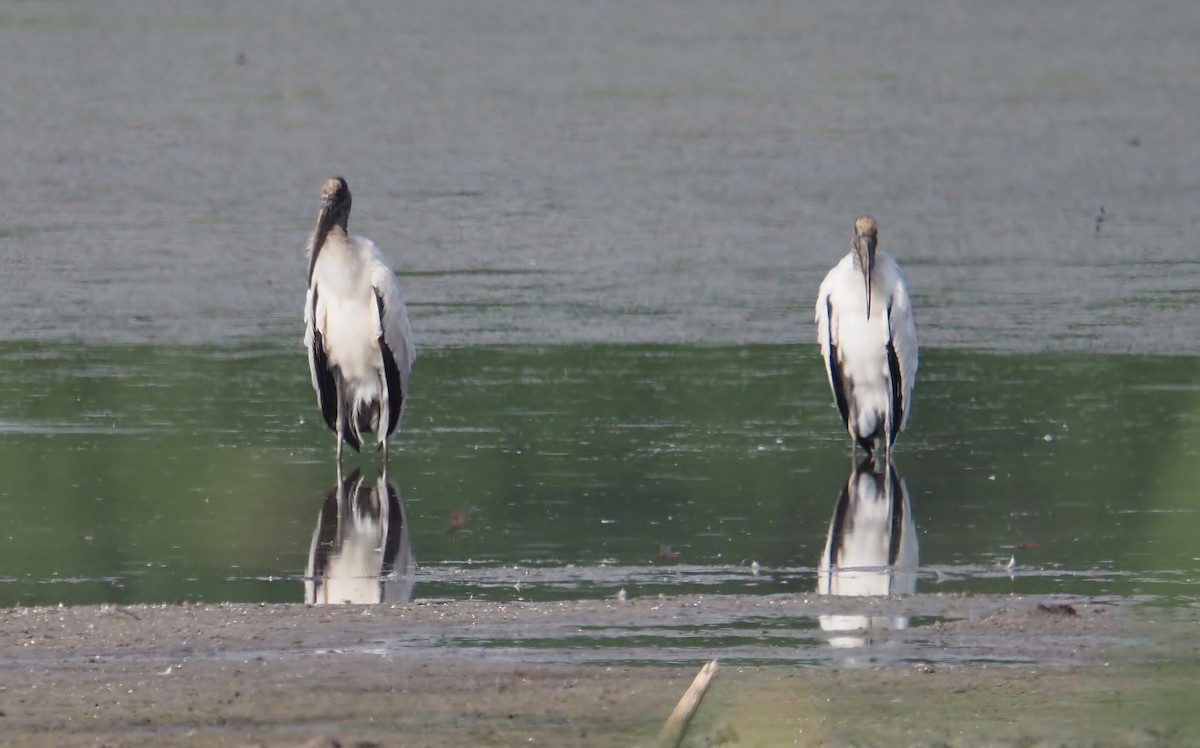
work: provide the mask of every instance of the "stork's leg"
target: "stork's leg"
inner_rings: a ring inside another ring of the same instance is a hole
[[[384,468],[386,469],[388,463],[389,453],[388,436],[388,425],[390,421],[390,403],[386,394],[380,399],[375,430],[378,437],[378,449],[383,453],[384,461]],[[387,385],[386,381],[380,381],[385,393],[387,392]]]

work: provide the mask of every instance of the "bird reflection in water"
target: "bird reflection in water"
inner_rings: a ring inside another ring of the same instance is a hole
[[[403,504],[398,489],[388,478],[385,467],[374,484],[367,483],[358,469],[343,479],[339,468],[337,484],[329,493],[321,509],[313,536],[305,581],[305,599],[308,604],[377,603],[385,601],[408,602],[412,595],[414,565]]]
[[[889,458],[878,465],[869,457],[855,467],[839,497],[830,526],[826,545],[818,567],[818,590],[820,594],[839,596],[884,596],[913,594],[917,586],[918,546],[907,486]],[[831,645],[841,648],[860,647],[874,642],[887,631],[907,628],[910,622],[906,616],[854,615],[820,615],[821,629],[835,633],[829,640]]]

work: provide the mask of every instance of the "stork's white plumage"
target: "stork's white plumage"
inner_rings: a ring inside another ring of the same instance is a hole
[[[815,310],[819,341],[831,389],[855,451],[860,444],[872,455],[878,440],[887,454],[910,416],[912,392],[918,366],[918,347],[915,326],[905,281],[897,263],[885,252],[876,251],[878,232],[875,220],[867,215],[857,218],[851,252],[828,273],[821,285]]]
[[[311,378],[325,422],[337,434],[337,458],[340,465],[343,443],[360,450],[363,432],[374,433],[387,460],[387,439],[394,431],[406,406],[409,376],[415,352],[409,319],[396,276],[372,241],[346,233],[352,197],[344,178],[327,179],[322,188],[322,206],[308,248],[308,289],[304,314]]]

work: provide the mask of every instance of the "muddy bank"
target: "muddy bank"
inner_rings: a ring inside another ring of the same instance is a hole
[[[689,736],[689,745],[932,745],[1187,745],[1200,738],[1200,726],[1185,699],[1197,674],[1196,623],[1180,612],[1082,600],[1038,601],[1013,598],[955,598],[942,601],[943,612],[959,611],[964,617],[911,627],[929,657],[882,667],[865,656],[855,667],[811,667],[828,661],[802,652],[830,647],[830,637],[810,625],[804,598],[742,596],[537,604],[448,603],[336,608],[237,605],[15,609],[0,613],[0,716],[6,744],[31,745],[343,745],[648,745],[703,658],[721,657],[723,664]],[[798,652],[792,662],[752,656],[741,643],[728,648],[702,633],[707,626],[757,625],[761,652],[780,647],[771,635],[790,620],[812,641],[786,641],[783,647]],[[669,661],[653,643],[671,631],[696,637],[696,645]],[[588,656],[611,630],[639,632],[601,661]],[[1004,651],[1025,653],[1027,662],[1001,667]],[[938,656],[971,647],[978,653],[973,661]],[[864,655],[887,646],[878,641],[861,649]]]
[[[468,601],[362,606],[247,605],[85,606],[69,608],[19,608],[2,612],[0,655],[10,667],[150,661],[180,668],[193,661],[284,660],[306,657],[453,658],[461,655],[523,664],[620,666],[656,664],[695,667],[716,656],[727,662],[823,667],[1100,664],[1150,658],[1184,657],[1186,651],[1170,632],[1189,623],[1178,613],[1159,608],[1153,621],[1135,605],[1115,599],[940,595],[887,598],[824,597],[815,595],[689,595],[616,600],[504,603]]]

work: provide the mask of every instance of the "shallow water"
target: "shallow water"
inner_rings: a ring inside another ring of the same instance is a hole
[[[332,437],[319,419],[301,351],[4,344],[0,408],[0,603],[305,600],[306,578],[324,580],[309,555],[343,555],[342,576],[384,575],[333,594],[361,600],[421,598],[550,599],[693,592],[814,592],[835,511],[853,467],[815,352],[808,346],[624,346],[480,347],[425,352],[414,375],[412,401],[387,474],[403,521],[370,520],[371,496],[355,516],[328,510],[319,542],[320,514],[337,486]],[[845,548],[866,548],[841,561],[866,579],[841,583],[858,591],[1122,595],[1189,604],[1200,568],[1188,528],[1198,519],[1190,468],[1200,457],[1200,360],[1180,357],[1010,355],[934,350],[925,355],[911,429],[898,443],[894,467],[908,494],[903,559],[869,551],[892,535],[887,496],[855,492],[856,509],[842,511]],[[352,471],[373,488],[383,460],[371,453],[348,457],[342,505],[353,499]]]

